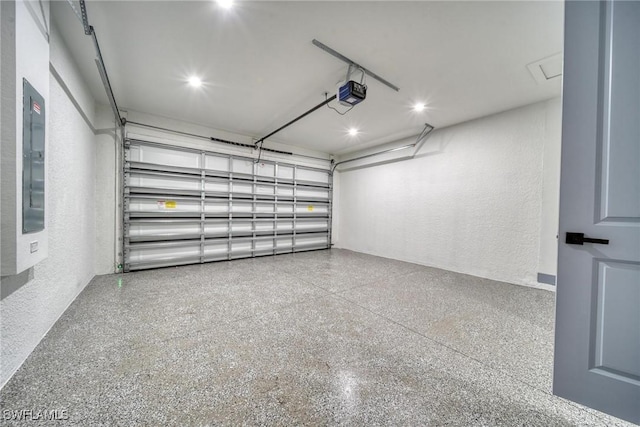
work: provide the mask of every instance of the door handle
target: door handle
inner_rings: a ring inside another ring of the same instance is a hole
[[[609,239],[600,239],[585,237],[584,233],[566,232],[566,239],[565,243],[568,244],[582,245],[586,242],[587,243],[591,243],[609,245]]]

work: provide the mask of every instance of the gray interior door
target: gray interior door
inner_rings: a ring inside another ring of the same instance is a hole
[[[636,423],[640,423],[640,2],[594,2],[568,1],[565,10],[565,31],[560,229],[555,349],[554,390],[555,394]]]
[[[332,178],[330,170],[305,166],[300,164],[263,160],[258,163],[252,158],[126,138],[124,176],[124,270],[127,271],[322,249],[330,248]]]

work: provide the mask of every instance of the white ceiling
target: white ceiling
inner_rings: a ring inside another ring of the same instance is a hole
[[[520,1],[487,2],[313,1],[239,1],[229,12],[211,1],[90,1],[87,5],[89,19],[97,33],[115,96],[120,107],[196,123],[259,138],[324,100],[324,91],[335,92],[336,83],[345,77],[347,65],[310,43],[315,38],[400,87],[398,93],[369,77],[367,99],[343,117],[325,107],[274,136],[272,140],[329,153],[342,153],[419,133],[425,121],[439,128],[560,95],[560,77],[538,84],[526,65],[562,51],[563,9],[562,2]],[[53,18],[98,102],[107,103],[94,61],[93,46],[67,1],[57,2],[52,6]],[[196,73],[206,84],[200,90],[189,87],[185,79]],[[419,114],[410,109],[416,101],[427,102],[427,109]],[[354,138],[346,134],[349,127],[357,127],[362,132]]]

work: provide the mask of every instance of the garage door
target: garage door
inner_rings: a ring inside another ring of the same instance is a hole
[[[172,146],[145,141],[128,139],[125,144],[124,189],[124,270],[128,271],[321,249],[330,248],[332,180],[329,170],[273,161],[256,161],[252,158]]]

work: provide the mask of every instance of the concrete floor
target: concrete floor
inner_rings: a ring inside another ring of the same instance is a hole
[[[551,395],[554,293],[527,288],[397,261],[337,249],[322,251],[96,277],[74,302],[0,394],[1,410],[67,410],[68,423],[84,425],[206,425],[210,424],[331,425],[628,425],[621,421]]]

